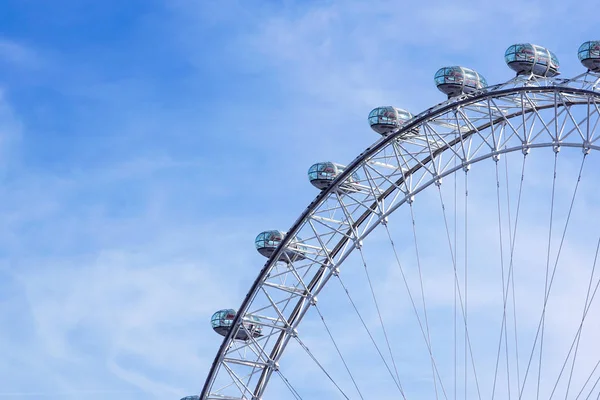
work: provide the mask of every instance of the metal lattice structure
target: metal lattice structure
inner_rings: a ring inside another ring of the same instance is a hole
[[[319,193],[290,228],[282,243],[264,266],[239,308],[231,329],[222,344],[211,368],[200,398],[225,400],[244,399],[261,399],[272,375],[280,375],[285,381],[285,372],[279,369],[280,360],[289,343],[299,339],[298,328],[307,312],[317,303],[317,296],[330,281],[339,277],[345,261],[351,253],[361,248],[363,241],[376,227],[386,224],[390,215],[399,208],[409,204],[426,188],[441,185],[445,178],[458,172],[465,173],[482,161],[489,159],[496,161],[504,154],[517,152],[525,155],[534,149],[549,148],[558,153],[562,148],[578,148],[585,154],[598,150],[600,111],[600,75],[589,71],[571,79],[545,78],[533,76],[519,76],[505,83],[451,98],[415,116],[398,131],[380,139],[358,156],[331,185]],[[289,256],[286,263],[281,261],[287,246],[296,242],[302,245],[302,256]],[[240,336],[237,331],[246,329],[243,320],[262,325],[262,334],[258,337],[250,332]],[[244,341],[233,339],[239,336],[249,337]]]

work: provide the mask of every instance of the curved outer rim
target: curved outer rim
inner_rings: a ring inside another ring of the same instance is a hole
[[[482,101],[491,98],[497,98],[521,92],[532,93],[552,93],[571,94],[595,97],[600,101],[600,93],[596,91],[554,84],[547,86],[524,86],[501,89],[502,85],[493,86],[480,91],[452,98],[446,102],[429,109],[414,117],[412,121],[393,134],[382,138],[357,156],[336,179],[328,188],[320,192],[301,214],[291,227],[277,249],[266,262],[244,299],[232,324],[234,328],[239,324],[248,307],[283,250],[295,236],[308,217],[334,192],[339,190],[339,186],[367,160],[392,142],[398,139],[405,133],[453,109]],[[235,329],[231,329],[229,333],[224,339],[212,364],[200,396],[201,400],[207,400],[219,366],[226,351],[232,343],[232,337]],[[395,191],[397,187],[393,185],[378,196],[377,201],[354,222],[349,231],[359,226],[371,215],[376,212],[378,201],[385,198]],[[264,368],[255,390],[253,399],[259,399],[275,366]],[[454,140],[434,151],[434,155],[440,154],[475,133],[475,128],[458,135]],[[432,156],[428,156],[410,170],[404,173],[396,184],[400,184],[432,160]],[[298,321],[303,317],[302,304],[306,302],[306,298],[301,298],[291,312],[288,321]],[[284,340],[290,336],[282,332],[279,336],[270,356],[279,355],[285,347]],[[306,285],[310,290],[329,268],[322,266],[315,274],[314,278]],[[554,105],[543,107],[535,107],[503,117],[507,119],[545,108],[552,108]],[[332,256],[338,253],[348,241],[349,237],[343,237],[331,251]],[[523,144],[523,146],[509,150],[514,151],[528,147],[540,147]],[[477,127],[480,129],[498,122],[497,120]],[[600,150],[599,146],[589,146],[595,150]],[[559,144],[563,146],[568,146],[567,142]],[[491,156],[493,152],[489,152],[486,158]],[[576,147],[582,147],[581,143],[576,145]]]

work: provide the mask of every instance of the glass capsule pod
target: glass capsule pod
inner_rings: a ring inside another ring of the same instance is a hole
[[[559,61],[555,54],[541,46],[528,43],[524,44],[516,44],[509,47],[505,53],[505,61],[509,67],[515,71],[519,75],[527,75],[531,74],[543,77],[552,77],[559,74]]]
[[[308,177],[311,184],[321,190],[325,189],[347,168],[345,166],[331,162],[321,162],[312,165],[308,171]],[[345,190],[357,189],[356,186],[360,178],[357,173],[353,173],[342,186]]]
[[[285,232],[274,230],[261,232],[255,239],[255,245],[258,252],[262,255],[268,258],[273,254],[285,236]],[[294,238],[291,243],[289,243],[287,248],[283,250],[279,257],[278,261],[289,262],[296,260],[305,259],[306,247],[302,245]]]
[[[600,72],[600,41],[587,41],[580,46],[578,50],[578,57],[581,63],[589,70],[595,72]]]
[[[192,396],[187,396],[182,398],[181,400],[198,400],[200,399],[199,395],[190,395]]]
[[[226,336],[231,328],[237,311],[233,309],[223,309],[225,310],[220,310],[214,313],[211,318],[211,323],[213,330],[222,336]],[[247,315],[242,323],[245,329],[239,329],[236,335],[235,339],[244,341],[250,339],[249,332],[254,337],[260,337],[262,333],[262,326],[254,322],[260,322],[259,318],[251,315]]]
[[[441,67],[436,73],[434,78],[437,88],[444,93],[451,97],[457,96],[462,94],[469,93],[479,90],[487,86],[487,82],[485,78],[477,72],[471,69],[459,66]]]
[[[408,121],[413,118],[413,115],[409,112],[405,110],[390,106],[382,106],[374,109],[369,113],[368,120],[371,127],[374,131],[384,136],[386,136],[397,131]],[[414,129],[406,134],[418,134],[418,128]]]

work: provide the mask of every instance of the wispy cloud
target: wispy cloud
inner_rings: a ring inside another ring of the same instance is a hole
[[[13,64],[18,67],[34,67],[38,65],[40,61],[39,57],[34,50],[25,45],[15,41],[0,37],[0,62],[4,61],[8,63]]]
[[[462,3],[332,2],[178,2],[140,2],[130,7],[115,3],[76,15],[71,9],[56,13],[56,28],[39,32],[20,24],[0,40],[0,64],[7,73],[0,80],[0,153],[3,178],[0,205],[0,351],[7,362],[0,365],[1,398],[45,397],[62,399],[115,397],[121,399],[174,398],[199,391],[222,337],[211,331],[208,319],[214,310],[238,306],[265,260],[253,250],[253,237],[263,229],[286,229],[317,193],[305,179],[310,163],[327,159],[347,163],[378,137],[367,127],[366,116],[371,107],[390,103],[416,113],[444,99],[431,82],[435,70],[443,65],[464,63],[481,71],[492,82],[504,80],[512,74],[502,62],[503,50],[514,41],[534,41],[554,49],[569,72],[581,70],[575,55],[577,45],[595,35],[587,14],[593,3],[571,10],[565,2],[471,4]],[[354,366],[362,364],[356,347],[369,347],[369,357],[378,357],[348,306],[343,292],[332,289],[321,297],[323,306]],[[394,349],[406,355],[400,369],[425,387],[431,377],[411,368],[410,343],[402,335],[419,341],[419,331],[402,332],[402,324],[414,316],[391,300],[382,306],[383,316],[396,329]],[[308,318],[301,331],[327,366],[341,366],[318,320]],[[398,290],[398,271],[391,253],[369,253],[370,262],[390,267],[379,270],[377,288],[394,300]],[[288,378],[297,385],[322,379],[322,374],[297,346],[291,349],[281,364],[292,370],[294,361],[307,368]],[[453,298],[447,270],[425,280],[431,303],[446,311]],[[347,272],[371,324],[379,323],[368,294],[356,259]],[[499,297],[486,291],[495,282],[482,278],[480,291],[471,291],[473,310],[498,305]],[[387,372],[379,365],[364,373],[363,383],[374,390]],[[559,298],[566,300],[580,286],[583,272],[565,281]],[[553,326],[573,319],[566,301]],[[565,252],[575,265],[580,249],[574,245]],[[279,381],[270,393],[286,397],[288,391]],[[443,258],[433,252],[423,259],[431,267]],[[338,395],[334,388],[314,388],[314,394]],[[408,241],[401,255],[411,260],[413,249]],[[481,226],[481,243],[495,237]],[[556,20],[571,22],[569,29],[557,29]],[[472,207],[484,213],[489,205],[485,201]],[[588,212],[597,213],[591,191]],[[336,375],[351,387],[342,368]],[[431,229],[432,241],[445,238]],[[541,234],[533,228],[526,233],[531,237]],[[408,278],[418,282],[414,269]]]

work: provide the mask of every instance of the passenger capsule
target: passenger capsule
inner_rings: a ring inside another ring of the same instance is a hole
[[[310,183],[318,189],[322,190],[328,187],[346,168],[345,166],[331,162],[320,162],[322,163],[317,163],[311,166],[308,171],[308,176]],[[358,182],[360,178],[357,173],[352,173],[347,182],[342,185],[345,189],[352,190],[352,186]]]
[[[181,399],[182,400],[198,400],[200,399],[199,395],[190,395],[192,396],[187,396]]]
[[[285,236],[285,233],[277,230],[261,232],[255,239],[255,246],[260,254],[268,258],[273,254]],[[295,238],[281,254],[278,261],[288,262],[305,258],[306,247],[298,243],[298,242]]]
[[[578,50],[578,56],[581,63],[589,70],[596,72],[600,72],[600,41],[587,41],[580,46]]]
[[[236,310],[230,309],[224,309],[214,313],[211,318],[211,324],[214,331],[223,336],[227,336],[227,335],[233,324],[233,321],[236,315]],[[235,339],[240,340],[246,340],[250,339],[249,332],[252,337],[260,337],[262,333],[262,326],[255,322],[261,322],[259,318],[251,315],[247,315],[245,320],[242,323],[245,329],[239,329],[236,335]]]
[[[409,112],[405,110],[390,106],[382,106],[374,109],[369,113],[368,120],[371,127],[374,131],[384,136],[386,136],[399,130],[408,120],[412,119],[413,115]],[[411,133],[418,134],[418,130],[411,132]]]
[[[487,82],[485,78],[477,72],[471,69],[459,66],[441,67],[436,73],[434,78],[437,88],[444,93],[451,97],[466,93],[470,93],[481,89],[487,86]]]
[[[520,75],[527,75],[531,74],[543,77],[552,77],[559,74],[559,62],[555,54],[543,47],[536,45],[527,43],[525,44],[516,44],[509,47],[505,53],[505,60],[508,66]]]

